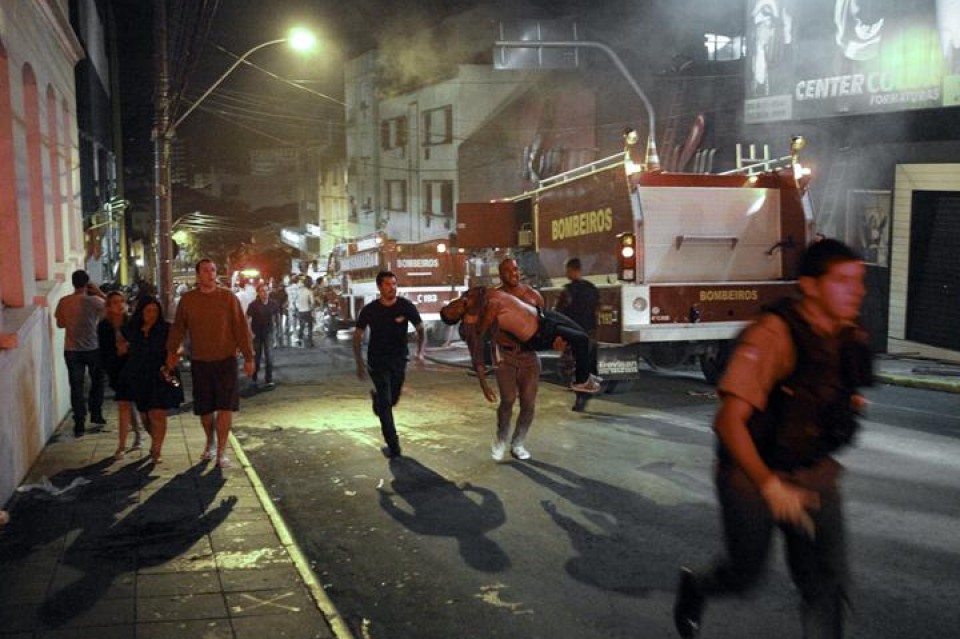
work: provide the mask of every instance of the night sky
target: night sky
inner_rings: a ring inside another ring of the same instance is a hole
[[[342,101],[343,61],[378,46],[399,72],[413,78],[434,60],[459,58],[464,62],[488,61],[497,20],[516,18],[550,19],[568,15],[582,25],[587,38],[598,33],[625,58],[627,65],[650,66],[639,59],[658,50],[643,52],[650,25],[643,17],[650,7],[678,9],[677,20],[689,20],[693,6],[701,17],[707,11],[741,20],[743,0],[591,0],[273,0],[267,3],[232,0],[167,0],[173,41],[195,32],[202,37],[195,41],[196,60],[185,95],[196,98],[237,59],[226,52],[239,56],[260,43],[285,36],[290,26],[301,25],[312,29],[322,41],[322,50],[307,57],[278,44],[253,53],[249,61],[286,79],[286,83],[246,66],[239,67],[178,129],[178,137],[188,141],[192,157],[199,166],[242,161],[248,148],[300,142],[321,136],[325,126],[342,126],[342,110],[335,104],[288,85],[291,81]],[[153,3],[145,0],[112,0],[118,21],[121,57],[121,96],[124,102],[128,160],[131,170],[151,169],[149,137],[153,116]],[[471,11],[476,14],[476,25],[485,30],[470,43],[457,33],[432,28],[448,16]],[[658,23],[654,32],[668,38],[670,24]],[[174,76],[185,68],[174,59]],[[188,103],[182,102],[176,114],[182,113]],[[194,19],[199,15],[207,18],[206,24]]]

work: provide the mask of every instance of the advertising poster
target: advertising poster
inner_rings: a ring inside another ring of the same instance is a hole
[[[960,105],[960,0],[747,0],[747,44],[748,48],[745,117],[747,124]]]

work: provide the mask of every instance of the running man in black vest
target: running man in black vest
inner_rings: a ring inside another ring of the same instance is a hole
[[[835,240],[825,239],[808,246],[799,264],[799,299],[785,299],[769,307],[741,337],[718,389],[722,401],[713,426],[719,439],[715,482],[721,508],[726,554],[709,569],[697,572],[682,568],[674,610],[674,622],[681,637],[697,637],[706,598],[743,593],[757,583],[765,570],[775,527],[784,534],[789,570],[802,598],[803,638],[837,639],[843,635],[844,604],[849,593],[844,523],[838,484],[842,469],[831,453],[851,442],[864,401],[857,388],[871,384],[871,361],[865,333],[857,323],[864,294],[864,263],[849,247]]]

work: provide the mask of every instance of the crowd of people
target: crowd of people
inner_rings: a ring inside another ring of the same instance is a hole
[[[261,333],[270,332],[270,348],[293,347],[314,347],[316,334],[332,334],[338,327],[336,320],[336,301],[340,293],[335,286],[326,284],[324,276],[295,273],[284,277],[282,282],[275,279],[246,279],[234,285],[234,291],[245,314],[257,299],[269,307],[271,321],[269,325],[264,321],[260,323]],[[261,299],[261,291],[265,293],[266,299]],[[184,284],[182,291],[188,291],[188,287]],[[260,315],[264,309],[254,311]]]
[[[756,585],[763,574],[775,529],[783,532],[791,574],[801,595],[804,637],[842,637],[845,604],[849,595],[843,512],[838,486],[843,469],[833,454],[852,442],[865,401],[858,390],[872,382],[871,357],[858,316],[865,292],[863,259],[841,242],[821,238],[805,250],[800,261],[797,293],[768,306],[738,339],[719,387],[720,405],[714,421],[717,443],[716,486],[722,512],[724,551],[712,565],[698,569],[682,568],[673,611],[676,629],[683,638],[698,636],[707,599],[745,592]],[[256,381],[262,366],[268,386],[273,383],[271,348],[289,343],[312,345],[316,288],[311,278],[289,278],[284,287],[259,282],[250,300],[218,284],[216,264],[206,258],[196,264],[197,285],[181,294],[172,325],[165,322],[160,302],[147,292],[139,297],[131,317],[122,293],[104,294],[82,270],[73,274],[74,293],[61,299],[55,313],[57,325],[65,329],[65,353],[76,437],[84,436],[88,414],[92,423],[102,423],[103,379],[114,389],[120,422],[117,458],[123,457],[131,429],[135,448],[142,446],[137,414],[151,439],[150,460],[160,464],[167,411],[183,403],[178,367],[185,339],[189,342],[194,413],[199,416],[207,438],[203,459],[227,467],[224,447],[239,400],[239,352],[245,374]],[[537,349],[569,347],[572,351],[576,411],[584,410],[585,398],[599,389],[596,367],[596,318],[599,295],[595,286],[583,280],[579,259],[567,261],[567,283],[555,313],[546,308],[542,294],[522,281],[517,261],[507,258],[498,265],[501,284],[498,288],[474,287],[440,311],[449,324],[463,323],[475,371],[487,400],[498,401],[486,380],[481,338],[490,331],[499,397],[491,455],[498,463],[509,453],[519,461],[533,458],[526,441],[533,423],[541,368]],[[393,413],[403,391],[409,354],[409,326],[416,334],[415,364],[424,361],[424,326],[415,304],[399,295],[396,274],[382,270],[375,280],[380,295],[361,310],[352,334],[357,378],[372,381],[372,410],[380,422],[386,458],[403,455]],[[83,394],[87,374],[91,380],[89,394]],[[0,510],[0,527],[9,518]]]
[[[317,319],[335,298],[336,291],[324,285],[323,278],[297,274],[285,277],[283,283],[245,281],[233,289],[219,285],[216,263],[206,258],[196,264],[196,283],[176,286],[171,324],[151,283],[139,281],[126,288],[103,286],[104,291],[81,269],[72,274],[73,292],[59,300],[54,316],[58,327],[64,329],[64,357],[68,373],[74,436],[79,437],[106,424],[102,409],[107,385],[112,391],[117,405],[118,437],[116,460],[144,446],[144,433],[150,437],[150,460],[162,464],[162,449],[168,412],[184,403],[179,358],[189,357],[192,371],[194,412],[199,415],[208,439],[203,459],[225,467],[229,462],[223,452],[232,417],[239,404],[239,377],[228,372],[237,367],[237,352],[244,354],[244,370],[258,387],[262,370],[265,390],[273,388],[273,348],[293,346],[314,347]],[[131,432],[134,441],[127,447]]]

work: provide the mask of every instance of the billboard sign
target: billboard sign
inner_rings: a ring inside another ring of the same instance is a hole
[[[746,124],[960,105],[960,0],[747,0],[747,76],[744,114]]]
[[[500,24],[500,41],[530,41],[531,47],[494,47],[494,67],[499,70],[518,70],[535,69],[539,70],[560,69],[573,69],[579,67],[579,55],[576,47],[553,47],[537,46],[538,42],[556,41],[563,42],[578,40],[576,23],[560,20],[529,20]]]

